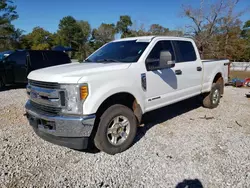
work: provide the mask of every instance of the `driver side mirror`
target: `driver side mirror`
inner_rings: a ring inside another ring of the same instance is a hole
[[[171,68],[175,66],[175,61],[172,60],[172,54],[168,51],[162,51],[161,50],[159,59],[150,59],[150,58],[146,60],[146,66],[148,71],[160,70],[161,69]]]
[[[175,66],[175,63],[172,59],[172,54],[168,51],[161,51],[160,54],[160,58],[159,63],[160,61],[160,67],[167,68],[171,68]]]

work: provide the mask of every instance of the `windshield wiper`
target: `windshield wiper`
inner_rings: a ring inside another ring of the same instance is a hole
[[[85,59],[85,62],[91,62],[93,61],[89,59]]]
[[[97,62],[120,62],[114,59],[99,59],[101,60],[97,60]]]

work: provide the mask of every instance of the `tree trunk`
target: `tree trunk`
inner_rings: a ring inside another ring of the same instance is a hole
[[[198,49],[199,50],[200,58],[203,59],[204,59],[204,50],[203,45],[200,45]]]
[[[225,46],[224,49],[224,58],[228,57],[227,56],[227,49],[229,36],[228,31],[226,34]]]

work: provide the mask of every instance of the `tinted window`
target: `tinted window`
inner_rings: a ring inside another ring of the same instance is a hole
[[[183,62],[194,61],[196,60],[196,56],[194,48],[192,43],[188,41],[174,41],[175,48],[176,50],[177,62]]]
[[[30,55],[31,65],[33,69],[38,69],[47,67],[52,66],[68,63],[70,63],[70,59],[67,54],[63,53],[65,52],[47,51],[30,51]]]
[[[152,62],[159,63],[160,56],[160,52],[163,51],[168,51],[170,52],[172,56],[172,60],[174,61],[175,60],[175,56],[172,45],[170,41],[160,41],[156,43],[156,44],[150,53],[147,58],[148,61],[149,59],[151,63]]]
[[[148,46],[149,42],[138,42],[135,40],[130,40],[132,41],[127,41],[113,42],[109,43],[97,51],[89,57],[86,61],[87,62],[107,62],[111,61],[128,62],[137,62],[140,57],[146,48]]]
[[[46,64],[49,66],[64,64],[72,62],[71,61],[67,54],[63,52],[50,51],[46,51],[45,50],[44,55],[46,59]]]
[[[6,61],[11,61],[16,63],[14,64],[25,65],[26,63],[26,52],[24,51],[22,52],[16,52],[10,55],[6,58]]]
[[[33,69],[38,69],[44,67],[44,58],[42,52],[43,51],[31,51],[29,52],[30,56],[31,66]]]

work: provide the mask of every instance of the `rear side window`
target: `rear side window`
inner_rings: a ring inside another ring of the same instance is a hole
[[[46,51],[45,53],[44,51],[44,55],[46,59],[46,64],[50,66],[58,65],[63,64],[70,63],[71,61],[67,54],[63,52],[50,51]]]
[[[43,55],[41,51],[31,51],[29,52],[30,58],[31,66],[33,69],[37,69],[45,67],[44,66],[44,59]]]
[[[175,47],[176,55],[176,62],[186,62],[195,61],[197,59],[195,51],[192,43],[188,41],[173,41]]]

